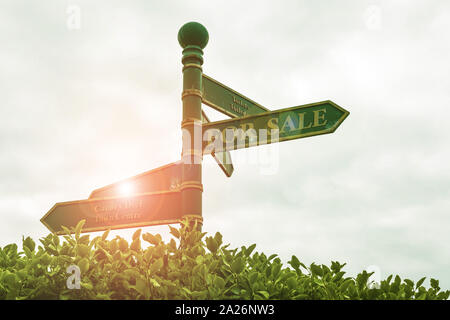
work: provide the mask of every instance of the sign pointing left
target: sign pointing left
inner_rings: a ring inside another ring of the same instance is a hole
[[[179,223],[182,218],[181,203],[181,193],[178,191],[168,191],[164,192],[148,193],[128,196],[91,199],[56,203],[53,208],[40,220],[50,231],[59,235],[66,234],[62,226],[64,226],[70,229],[75,227],[80,220],[86,219],[82,232],[88,232],[101,231],[109,229],[116,229],[138,227],[155,225]]]

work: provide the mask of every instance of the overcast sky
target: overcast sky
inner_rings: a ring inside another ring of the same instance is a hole
[[[220,231],[232,246],[256,244],[259,251],[279,254],[286,262],[293,253],[304,263],[348,262],[346,269],[351,275],[370,266],[378,267],[382,279],[393,273],[416,280],[425,275],[441,279],[441,286],[450,290],[450,58],[450,5],[448,1],[362,1],[81,1],[2,1],[0,13],[0,176],[0,246],[21,240],[22,235],[40,238],[49,232],[38,220],[57,202],[85,199],[94,189],[177,160],[181,151],[181,98],[182,80],[181,49],[177,41],[178,29],[188,21],[199,21],[209,30],[210,40],[204,51],[205,73],[272,110],[326,100],[331,100],[349,111],[349,116],[335,133],[231,152],[235,169],[232,178],[227,178],[210,157],[205,157],[203,172],[204,193],[203,202],[204,230],[213,233]],[[204,105],[203,110],[214,120],[226,118]],[[167,232],[168,226],[143,228],[148,232]],[[129,236],[134,229],[114,233]]]

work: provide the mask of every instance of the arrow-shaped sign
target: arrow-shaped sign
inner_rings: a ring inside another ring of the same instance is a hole
[[[203,124],[203,154],[246,148],[253,146],[285,141],[334,132],[344,120],[348,116],[349,112],[331,101],[321,102],[267,112],[258,115],[254,115]]]
[[[79,221],[86,219],[82,232],[103,231],[101,230],[127,228],[166,224],[179,223],[181,219],[181,194],[178,190],[177,191],[163,192],[141,194],[128,197],[116,197],[63,202],[55,204],[51,210],[40,220],[50,231],[59,235],[66,234],[62,226],[69,228],[75,227]]]
[[[127,195],[166,191],[177,191],[181,183],[181,161],[177,162],[168,164],[129,178],[120,181],[95,190],[90,194],[89,199],[111,197],[117,197]]]
[[[219,82],[203,74],[202,77],[202,102],[207,105],[231,117],[240,117],[257,114],[269,111],[268,109]]]

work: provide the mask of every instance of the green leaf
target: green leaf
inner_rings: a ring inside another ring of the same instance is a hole
[[[310,296],[307,294],[299,294],[295,296],[294,295],[294,299],[299,300],[305,300],[310,299]]]
[[[139,252],[141,249],[141,242],[139,237],[135,238],[132,239],[134,239],[131,245],[130,244],[130,249],[136,251],[134,252]]]
[[[219,248],[221,246],[223,242],[222,241],[222,237],[221,233],[217,232],[216,231],[214,238]]]
[[[418,288],[422,285],[426,278],[427,277],[424,277],[420,279],[416,284],[416,288]]]
[[[345,262],[342,266],[340,263],[336,261],[332,261],[331,268],[332,271],[336,274],[341,271],[344,266],[346,265]]]
[[[161,287],[161,286],[155,279],[151,278],[150,281],[150,282],[153,286],[157,288]]]
[[[348,279],[342,283],[339,288],[339,289],[343,294],[346,291],[353,282],[353,280],[352,279]]]
[[[89,269],[89,262],[87,258],[85,258],[81,259],[78,263],[78,266],[80,269],[82,273],[82,274],[88,271]]]
[[[278,254],[273,254],[269,256],[267,260],[269,261],[278,256],[276,255]]]
[[[88,235],[81,236],[78,240],[77,242],[80,244],[84,244],[88,245],[90,241],[89,239],[90,237],[89,233]]]
[[[141,295],[145,297],[146,296],[147,286],[146,282],[143,279],[139,278],[137,280],[136,278],[136,283],[135,288]]]
[[[423,293],[416,298],[418,300],[425,300],[427,295],[426,291],[425,293]]]
[[[315,278],[313,279],[314,283],[315,283],[320,286],[324,286],[324,283],[322,279]]]
[[[198,256],[197,256],[195,260],[197,264],[202,264],[204,261],[204,257],[200,255]]]
[[[27,248],[32,252],[34,252],[35,247],[35,243],[32,238],[28,237],[25,239],[23,239],[23,248]]]
[[[245,264],[242,258],[240,256],[233,261],[231,265],[231,269],[234,273],[239,274],[242,272],[245,266]]]
[[[84,258],[89,256],[90,248],[86,245],[82,244],[78,244],[76,248],[77,256]]]
[[[15,287],[18,280],[17,276],[15,274],[8,271],[5,271],[5,272],[2,277],[3,282],[10,288],[14,288]]]
[[[84,218],[83,220],[79,221],[75,228],[75,235],[76,239],[78,239],[82,230],[83,227],[86,221]]]
[[[323,276],[321,275],[323,275],[323,271],[320,267],[320,266],[315,265],[317,264],[312,263],[310,266],[310,270],[311,270],[313,275]]]
[[[24,246],[23,249],[27,258],[31,258],[32,257],[32,253],[28,247]]]
[[[249,278],[248,278],[250,283],[253,283],[251,284],[255,283],[258,277],[258,273],[257,272],[253,272],[249,274]]]
[[[61,226],[64,232],[65,233],[70,236],[73,232],[68,228],[64,226]]]
[[[392,275],[388,276],[388,278],[386,280],[388,284],[389,284],[392,279],[393,275]]]
[[[441,289],[439,287],[439,280],[438,280],[431,278],[430,280],[430,284],[432,288],[437,290]]]
[[[247,248],[245,252],[246,255],[249,256],[250,256],[254,249],[255,249],[256,245],[257,244],[253,244]]]
[[[286,282],[289,289],[291,289],[291,290],[296,288],[297,286],[297,279],[295,277],[292,277],[288,278]]]
[[[128,249],[128,243],[125,239],[121,238],[119,240],[119,248],[122,252],[126,252]]]
[[[223,289],[225,286],[225,281],[222,277],[218,276],[215,276],[213,281],[214,285],[215,286],[219,288],[219,289]]]
[[[149,270],[151,275],[159,271],[163,266],[164,265],[163,258],[159,258],[151,265]]]
[[[93,287],[92,283],[88,282],[90,283],[83,283],[82,281],[81,286],[82,287],[88,290],[93,290],[94,287]]]
[[[49,264],[52,259],[50,255],[46,252],[39,258],[41,264],[45,265],[45,266]]]
[[[274,278],[272,279],[277,279],[280,273],[282,265],[280,264],[273,264],[271,268],[271,276]]]
[[[186,297],[187,296],[189,298],[191,297],[192,293],[187,287],[182,287],[181,290],[184,291]]]
[[[15,244],[9,244],[3,248],[5,249],[4,250],[10,258],[17,256],[17,250],[18,246]]]
[[[110,300],[111,298],[110,299],[110,294],[97,294],[96,297],[97,299],[102,300]]]
[[[143,240],[150,243],[151,244],[156,245],[154,246],[159,245],[161,239],[149,233],[146,233],[142,235]]]
[[[216,253],[218,248],[218,244],[216,240],[215,239],[211,237],[207,237],[206,240],[207,247],[212,253]]]
[[[150,247],[146,249],[144,254],[144,258],[148,261],[151,261],[153,252],[153,248]]]
[[[141,234],[141,231],[143,230],[139,229],[135,231],[132,237],[133,240],[139,239]]]
[[[412,280],[408,279],[404,279],[404,282],[409,286],[413,288],[414,288],[414,282]]]
[[[175,240],[172,238],[169,243],[169,248],[170,248],[175,252],[177,250],[177,246]]]
[[[334,282],[339,282],[342,278],[345,273],[344,271],[338,271],[340,272],[336,273],[335,277],[333,279]]]
[[[294,255],[290,258],[292,259],[288,262],[295,270],[299,270],[300,262],[296,256]]]
[[[263,298],[267,300],[267,298],[268,300],[270,296],[269,292],[265,291],[257,291],[257,295],[258,294]]]
[[[116,251],[116,252],[113,256],[113,260],[116,261],[121,261],[122,259],[122,255],[121,251]]]
[[[173,227],[169,225],[170,233],[178,239],[180,239],[180,233],[178,229]]]
[[[101,237],[102,241],[105,241],[109,234],[111,229],[106,230],[104,233],[103,233]]]

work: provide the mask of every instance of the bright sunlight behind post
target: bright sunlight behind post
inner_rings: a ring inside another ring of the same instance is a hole
[[[123,182],[125,183],[121,183],[118,187],[118,191],[121,196],[130,196],[134,194],[134,189],[135,189],[133,184],[128,182]]]

